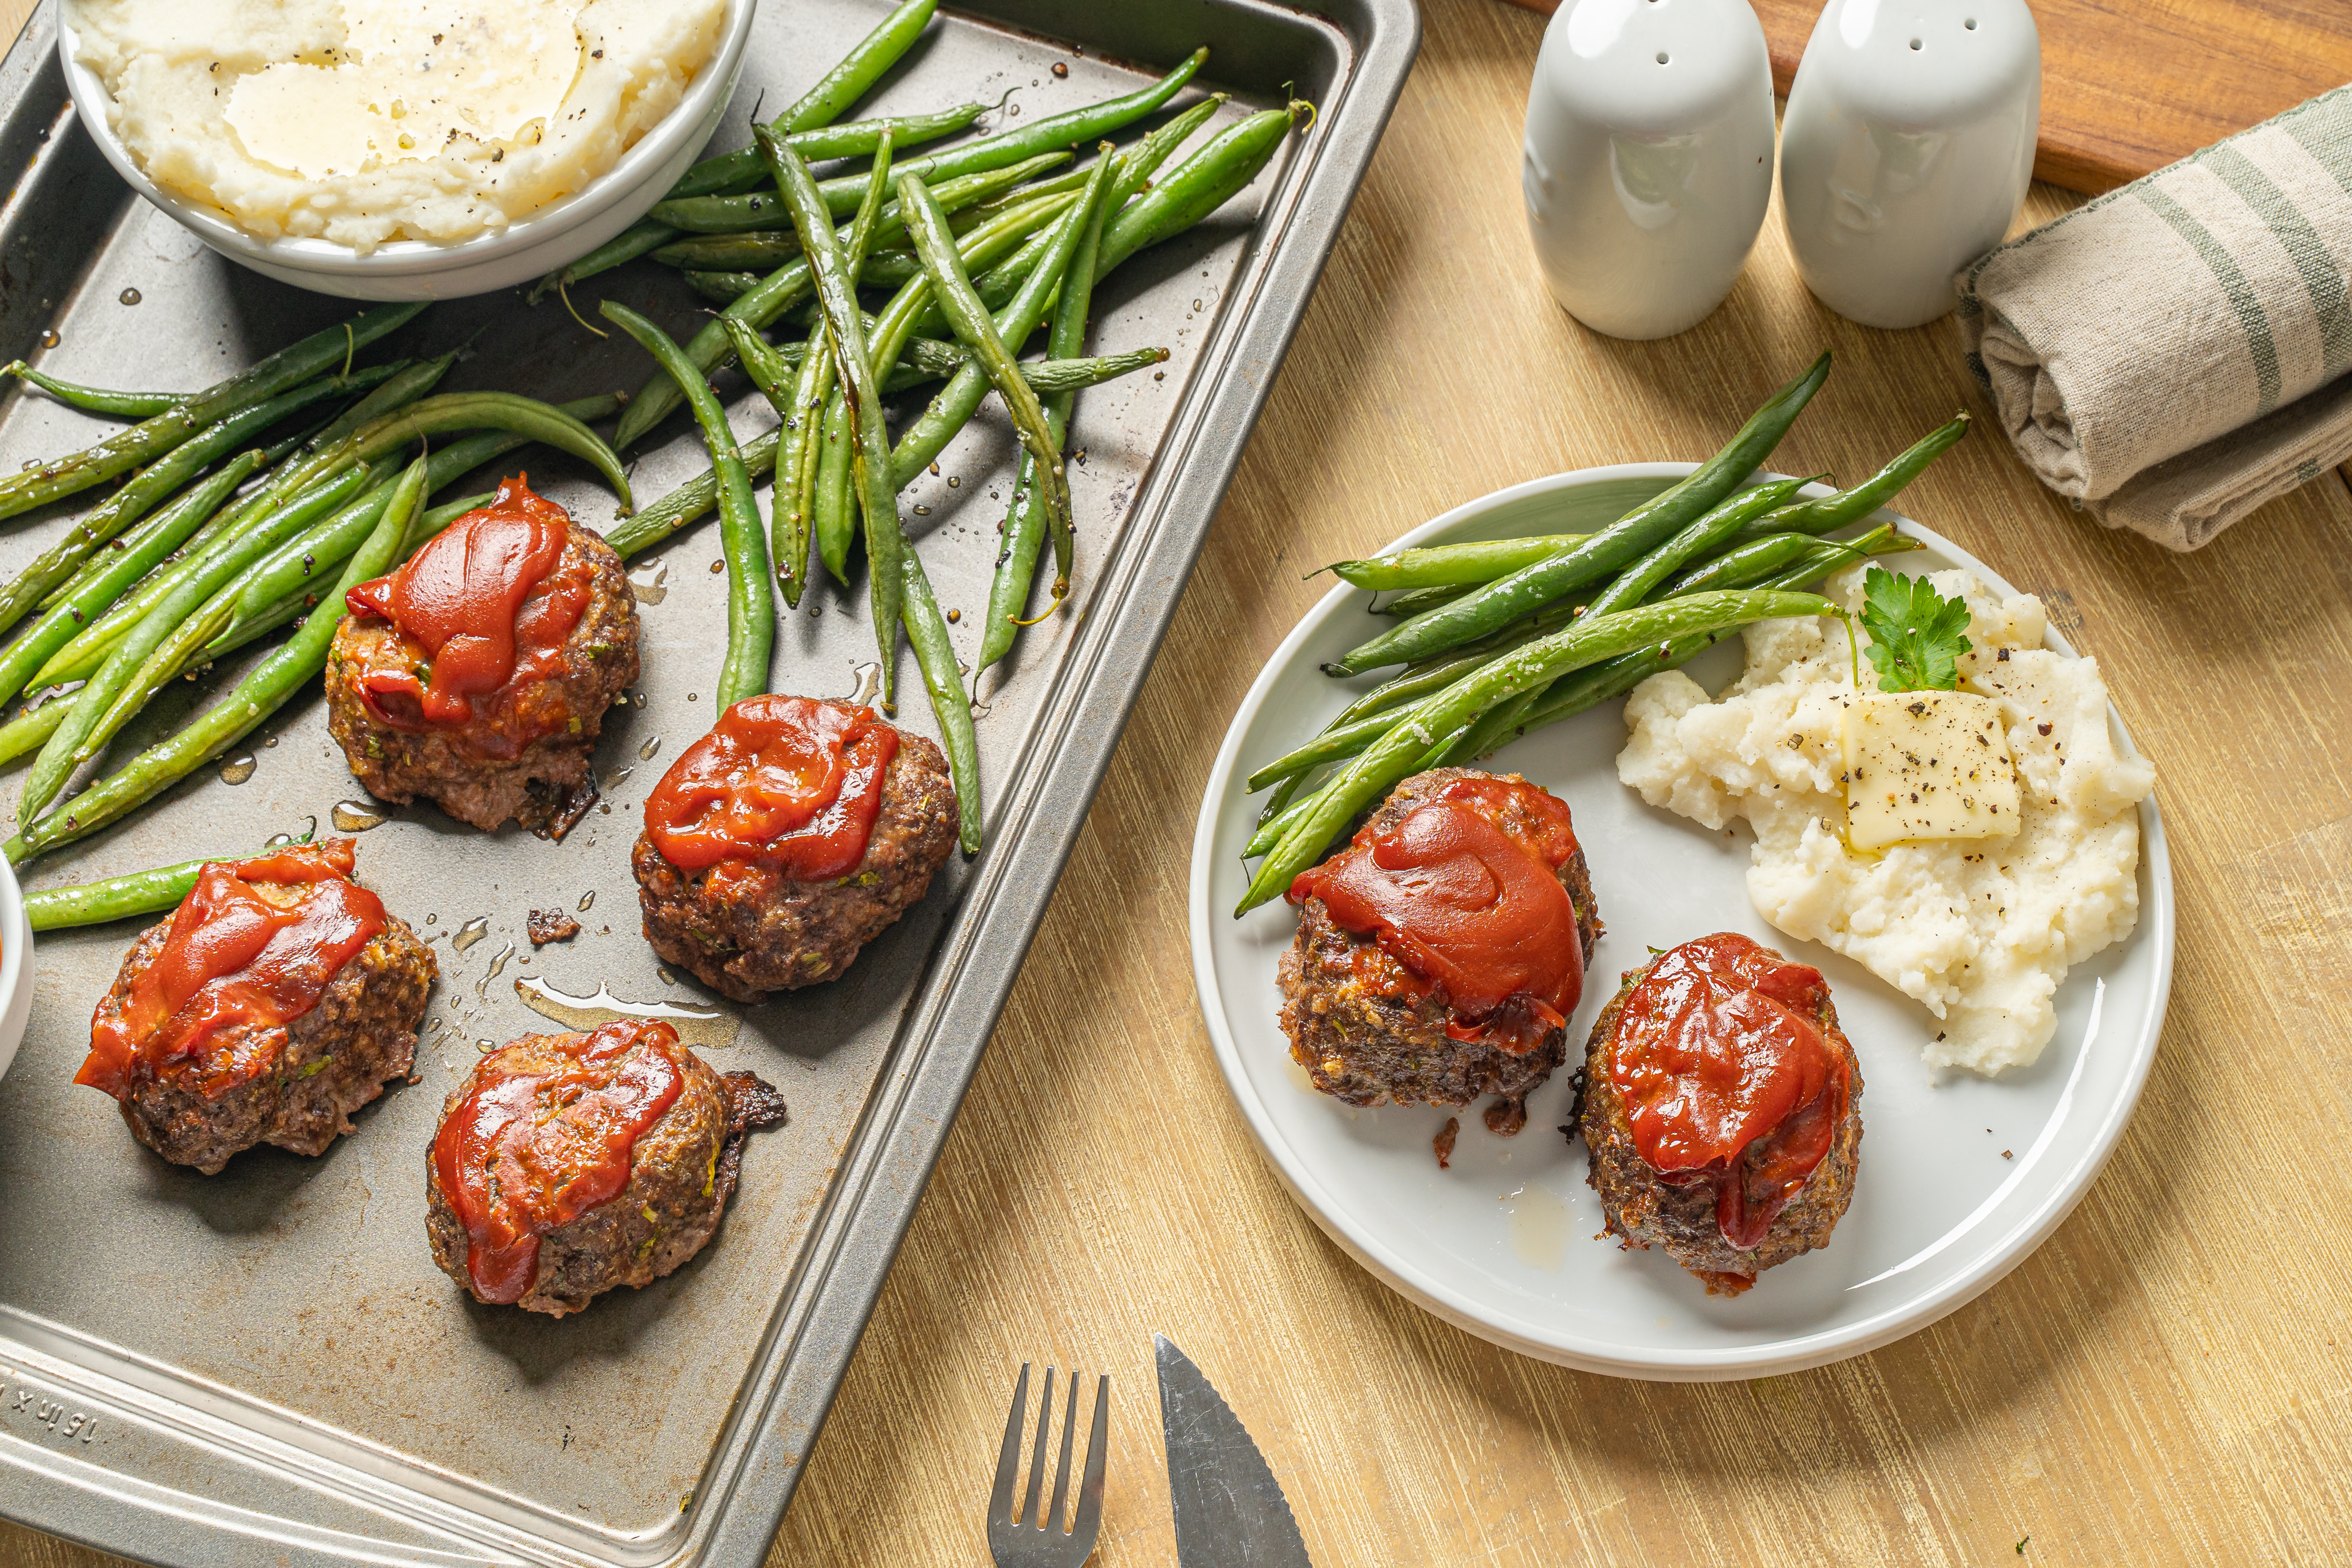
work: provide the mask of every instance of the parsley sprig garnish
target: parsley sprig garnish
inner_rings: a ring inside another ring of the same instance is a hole
[[[1971,616],[1964,600],[1941,596],[1927,578],[1899,575],[1873,565],[1866,573],[1862,623],[1871,641],[1864,651],[1879,675],[1879,689],[1891,692],[1918,689],[1956,689],[1958,683],[1958,659],[1972,648],[1965,633]]]

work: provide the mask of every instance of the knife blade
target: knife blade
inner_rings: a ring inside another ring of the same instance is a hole
[[[1184,1352],[1164,1335],[1155,1334],[1157,1368],[1180,1568],[1313,1568],[1286,1500],[1257,1447],[1222,1396]]]

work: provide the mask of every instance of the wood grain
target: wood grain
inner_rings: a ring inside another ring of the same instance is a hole
[[[2352,7],[2340,0],[2035,0],[2032,8],[2042,42],[2044,81],[2036,178],[2079,193],[2096,194],[2119,185],[2352,79]],[[1766,28],[1777,92],[1786,94],[1822,6],[1821,0],[1750,0]],[[1555,10],[1559,0],[1514,0],[1544,15]]]
[[[2072,515],[1996,440],[1974,437],[1928,471],[1904,504],[2033,592],[2105,668],[2140,745],[2158,761],[2178,880],[2179,963],[2164,1042],[2137,1118],[2087,1200],[2030,1260],[1976,1302],[1899,1345],[1814,1373],[1727,1385],[1651,1385],[1577,1374],[1500,1352],[1410,1307],[1352,1264],[1285,1196],[1223,1093],[1190,984],[1184,897],[1190,829],[1219,737],[1259,665],[1320,591],[1303,568],[1370,550],[1443,510],[1503,485],[1568,468],[1711,452],[1762,395],[1826,343],[1840,367],[1776,459],[1793,471],[1863,472],[1960,405],[1985,414],[1949,324],[1884,334],[1834,319],[1803,291],[1773,218],[1730,301],[1693,332],[1648,345],[1597,338],[1552,306],[1527,254],[1512,156],[1540,21],[1489,0],[1425,0],[1428,43],[1272,398],[770,1560],[772,1564],[983,1564],[982,1502],[1012,1375],[1024,1359],[1111,1373],[1115,1415],[1101,1568],[1174,1564],[1148,1336],[1166,1330],[1208,1371],[1260,1441],[1318,1563],[1977,1568],[2021,1562],[2147,1567],[2352,1562],[2352,1322],[2338,1261],[2352,1195],[2326,1173],[2352,1106],[2352,498],[2333,473],[2182,558]],[[4,1568],[89,1568],[103,1558],[19,1530],[0,1530]],[[2031,216],[2052,216],[2072,199],[2037,187]]]

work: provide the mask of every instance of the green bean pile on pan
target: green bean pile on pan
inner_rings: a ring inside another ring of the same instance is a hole
[[[5,857],[18,864],[110,826],[213,759],[268,718],[323,668],[347,588],[388,570],[487,495],[429,506],[432,493],[530,440],[549,443],[593,465],[630,509],[630,491],[618,458],[586,425],[619,412],[617,395],[557,406],[507,393],[435,394],[457,355],[362,367],[357,357],[425,307],[383,306],[305,339],[207,390],[181,395],[81,387],[16,363],[5,369],[74,407],[139,421],[89,448],[0,480],[0,518],[17,514],[130,476],[0,592],[0,703],[26,700],[0,731],[0,763],[33,756]],[[173,679],[292,623],[299,627],[215,704],[77,794],[68,788]],[[331,409],[316,426],[283,435],[288,424]],[[122,898],[157,896],[153,878]]]
[[[1885,524],[1842,542],[1826,536],[1868,519],[1967,432],[1965,413],[1923,438],[1863,484],[1809,500],[1798,498],[1807,479],[1742,485],[1776,446],[1831,371],[1827,353],[1762,405],[1723,450],[1671,487],[1593,535],[1551,535],[1413,549],[1326,567],[1354,586],[1399,595],[1379,610],[1403,617],[1325,668],[1341,678],[1402,666],[1304,744],[1255,770],[1245,782],[1251,793],[1272,790],[1244,856],[1263,858],[1236,915],[1277,897],[1395,783],[1418,771],[1475,762],[1521,735],[1622,695],[1649,676],[1687,662],[1727,631],[1757,620],[1833,612],[1828,601],[1800,590],[1867,556],[1919,548]]]
[[[1146,89],[942,148],[933,145],[973,127],[987,105],[839,122],[925,31],[937,0],[905,0],[837,68],[775,120],[754,126],[753,145],[696,164],[643,221],[537,287],[534,300],[643,257],[677,268],[721,310],[682,342],[635,310],[608,300],[600,310],[649,352],[659,369],[629,400],[613,443],[625,451],[684,403],[701,429],[712,467],[609,536],[625,557],[647,548],[716,508],[730,581],[729,637],[719,708],[768,689],[777,604],[796,607],[819,563],[848,588],[861,551],[886,709],[895,700],[898,636],[903,627],[936,717],[960,800],[964,851],[979,851],[983,821],[971,692],[923,564],[905,532],[898,499],[994,395],[1007,408],[1022,458],[971,675],[1004,658],[1027,616],[1046,543],[1055,560],[1042,619],[1069,595],[1076,535],[1064,453],[1077,390],[1166,361],[1164,347],[1084,357],[1095,286],[1136,252],[1190,229],[1248,185],[1313,110],[1302,102],[1244,117],[1180,158],[1225,101],[1207,94],[1120,148],[1106,141],[1171,104],[1202,67],[1204,48]],[[739,364],[781,420],[781,429],[746,443],[734,436],[711,378]],[[894,437],[884,400],[928,379],[946,384]],[[855,158],[867,166],[820,179],[810,164]],[[775,480],[764,527],[752,484],[770,473]],[[1025,363],[1017,357],[1042,330],[1048,359]]]

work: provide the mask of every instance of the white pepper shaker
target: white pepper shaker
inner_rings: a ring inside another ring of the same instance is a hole
[[[2030,184],[2038,132],[2041,79],[2038,31],[2024,0],[1829,0],[1811,34],[1787,100],[1780,154],[1784,220],[1801,276],[1815,296],[1843,317],[1874,328],[1907,328],[1939,318],[1957,304],[1954,274],[2002,241]]]
[[[1558,301],[1586,326],[1616,338],[1653,339],[1686,330],[1709,314],[1732,289],[1769,205],[1774,127],[1769,58],[1762,30],[1748,0],[1568,0],[1548,26],[1531,86],[1523,145],[1522,181],[1533,243],[1548,285]]]

